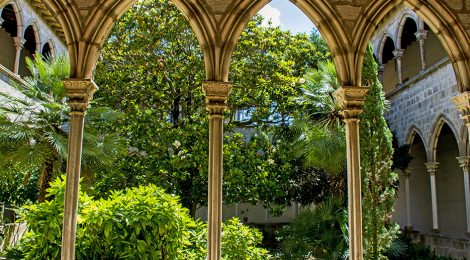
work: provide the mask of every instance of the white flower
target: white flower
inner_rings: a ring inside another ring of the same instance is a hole
[[[175,140],[173,144],[176,148],[179,148],[181,145],[181,143],[177,140]]]
[[[303,78],[299,78],[299,81],[297,81],[301,84],[303,84],[307,81]]]
[[[268,164],[272,165],[273,163],[274,165],[274,160],[273,159],[269,159],[267,160]]]

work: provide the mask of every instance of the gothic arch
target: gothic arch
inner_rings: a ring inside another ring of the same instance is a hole
[[[444,4],[437,0],[428,0],[425,5],[421,0],[403,0],[399,1],[387,0],[379,0],[377,1],[372,1],[365,12],[361,17],[355,29],[353,44],[357,49],[356,64],[363,64],[364,53],[376,27],[388,14],[396,12],[398,7],[404,4],[408,6],[424,20],[436,34],[450,58],[453,65],[459,88],[459,92],[463,92],[470,89],[470,46],[468,43],[470,40],[464,29],[454,15]],[[357,72],[358,74],[356,77],[360,78],[361,70],[359,66]]]
[[[425,142],[424,139],[425,140],[424,136],[422,133],[422,132],[417,126],[413,125],[408,129],[406,137],[405,142],[406,145],[410,145],[413,143],[416,136],[417,134],[422,141],[423,139],[423,143]],[[426,145],[425,143],[425,148],[427,149]]]
[[[419,29],[419,23],[416,18],[415,16],[414,16],[407,10],[403,16],[400,19],[399,25],[398,25],[396,33],[396,45],[397,49],[403,49],[402,46],[402,40],[403,32],[406,22],[410,19],[415,22],[416,28],[418,31]]]
[[[41,41],[39,30],[36,21],[36,19],[30,19],[25,23],[24,30],[22,33],[22,37],[25,38],[25,34],[27,29],[31,26],[32,29],[34,33],[34,36],[36,43],[35,49],[36,51],[40,51],[42,46]]]
[[[17,25],[17,32],[15,36],[18,37],[22,37],[25,26],[24,28],[24,23],[23,18],[22,11],[19,6],[15,1],[6,1],[6,2],[2,8],[0,14],[0,16],[3,12],[3,9],[7,6],[9,5],[12,6],[13,10],[14,11]]]
[[[296,0],[298,1],[290,1],[299,8],[315,25],[325,40],[328,46],[334,62],[337,72],[339,83],[344,86],[361,86],[357,82],[355,71],[356,66],[351,50],[348,46],[351,46],[350,39],[346,36],[348,35],[338,17],[327,0]],[[259,10],[270,2],[269,0],[256,1],[246,0],[242,0],[233,8],[228,16],[232,21],[223,25],[223,33],[221,37],[227,40],[227,44],[223,52],[222,73],[224,79],[228,78],[228,75],[232,52],[242,31],[248,22]]]
[[[56,49],[52,40],[53,39],[48,39],[43,45],[40,51],[43,58],[47,58],[45,56],[55,57],[56,55]]]
[[[387,40],[390,40],[393,44],[395,51],[397,48],[396,43],[393,39],[391,35],[389,33],[385,33],[382,37],[382,39],[381,39],[378,51],[378,55],[379,63],[381,64],[385,63],[383,61],[383,54],[385,46],[387,42]]]
[[[451,129],[458,147],[461,152],[461,142],[459,142],[460,138],[459,137],[459,132],[452,122],[452,121],[447,118],[446,116],[441,114],[435,119],[429,136],[428,144],[430,155],[429,153],[430,158],[430,162],[434,162],[436,159],[436,151],[439,138],[442,128],[445,124]]]

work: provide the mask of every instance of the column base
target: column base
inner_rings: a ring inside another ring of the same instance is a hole
[[[440,229],[431,229],[431,232],[434,234],[440,234],[441,233]]]

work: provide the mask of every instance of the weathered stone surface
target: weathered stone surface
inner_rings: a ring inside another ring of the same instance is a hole
[[[449,0],[445,1],[450,8],[456,10],[461,10],[463,7],[464,2],[461,0]]]
[[[358,17],[361,10],[361,8],[359,7],[354,6],[350,5],[337,5],[336,7],[340,14],[343,19],[348,20],[356,20]]]

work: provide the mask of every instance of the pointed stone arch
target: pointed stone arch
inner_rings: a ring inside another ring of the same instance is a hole
[[[356,49],[358,63],[362,64],[366,48],[376,28],[384,19],[388,15],[394,14],[401,6],[405,5],[411,8],[434,31],[449,56],[452,63],[457,80],[459,92],[463,92],[470,89],[470,46],[468,43],[470,39],[467,33],[454,14],[441,1],[435,0],[430,0],[425,2],[418,0],[403,0],[399,1],[387,0],[378,0],[370,3],[358,22],[355,28],[353,44]],[[361,71],[359,66],[357,71],[359,79]]]
[[[396,33],[396,45],[397,49],[403,49],[402,39],[403,37],[403,32],[405,25],[408,20],[409,19],[415,22],[416,28],[418,31],[419,29],[419,22],[416,16],[417,15],[413,16],[409,9],[404,9],[406,10],[404,14],[400,19],[399,25],[398,25]]]
[[[1,7],[0,12],[0,16],[3,12],[3,9],[8,6],[10,5],[12,7],[15,14],[16,21],[17,27],[16,31],[16,35],[11,35],[14,37],[22,37],[24,29],[24,22],[21,8],[20,7],[15,1],[10,1],[12,0],[8,1],[5,1],[5,4]]]
[[[383,64],[383,54],[385,46],[388,40],[389,40],[393,43],[394,49],[397,49],[396,42],[393,40],[392,35],[388,34],[390,33],[386,33],[383,35],[378,48],[378,59],[380,64]]]
[[[436,159],[436,152],[440,134],[442,129],[444,125],[446,125],[451,129],[458,147],[460,151],[461,149],[461,142],[459,142],[460,138],[459,136],[459,132],[452,122],[452,121],[448,119],[445,115],[441,114],[442,115],[437,116],[435,120],[434,121],[433,126],[431,129],[428,141],[429,153],[428,158],[432,160],[429,161],[434,162]]]
[[[290,1],[299,8],[313,23],[317,28],[327,43],[335,65],[340,85],[347,86],[359,86],[356,79],[354,55],[350,55],[352,50],[347,46],[351,46],[351,41],[341,21],[335,13],[329,2],[324,0],[296,0],[298,1]],[[226,39],[227,43],[224,47],[221,65],[223,78],[227,80],[231,58],[231,54],[235,47],[241,32],[249,21],[259,10],[270,2],[269,0],[256,1],[246,0],[240,0],[230,11],[226,16],[228,21],[222,25],[222,38]]]

